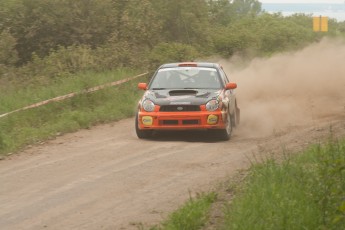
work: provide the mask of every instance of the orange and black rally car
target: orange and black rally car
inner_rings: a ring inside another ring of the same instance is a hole
[[[234,126],[239,124],[240,111],[237,105],[234,89],[237,88],[236,83],[231,83],[220,65],[215,63],[193,62],[186,62],[182,63],[171,63],[160,66],[151,79],[150,84],[142,83],[138,83],[138,88],[146,91],[138,104],[138,111],[135,122],[136,133],[139,138],[149,138],[154,130],[175,130],[204,129],[209,130],[219,136],[220,139],[229,140]]]

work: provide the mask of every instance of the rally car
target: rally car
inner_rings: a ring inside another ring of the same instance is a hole
[[[181,63],[170,63],[161,65],[154,74],[148,84],[144,83],[139,83],[138,88],[146,91],[138,104],[138,110],[135,121],[135,127],[138,138],[150,138],[154,130],[208,130],[212,133],[219,136],[220,139],[229,140],[234,127],[238,125],[240,120],[240,111],[238,107],[234,89],[237,88],[237,83],[230,82],[221,65],[216,63],[194,62],[183,62]]]

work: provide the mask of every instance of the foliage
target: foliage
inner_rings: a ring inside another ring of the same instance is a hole
[[[295,157],[290,156],[281,165],[272,159],[261,165],[256,165],[253,167],[242,192],[237,196],[227,210],[226,217],[225,229],[296,229],[296,225],[300,229],[341,229],[345,224],[345,204],[344,200],[345,182],[345,141],[341,142],[332,140],[324,145],[317,145],[306,151],[301,156]]]
[[[344,33],[343,24],[330,19],[330,32],[322,34],[313,33],[311,29],[312,19],[310,15],[293,15],[285,18],[280,14],[270,15],[261,11],[261,3],[256,0],[193,0],[187,1],[145,0],[141,1],[133,0],[118,1],[110,0],[99,1],[95,0],[53,0],[49,1],[37,0],[12,0],[0,2],[0,17],[4,19],[0,24],[0,78],[9,75],[16,78],[34,78],[38,75],[49,78],[87,70],[98,71],[114,69],[120,67],[149,68],[164,60],[187,60],[193,58],[219,54],[226,57],[236,54],[267,55],[278,52],[299,48],[311,42],[319,40],[321,36],[330,35],[340,35]],[[172,45],[167,53],[156,53],[167,43]],[[170,49],[174,49],[177,43],[178,50],[173,55]],[[186,52],[181,52],[181,46],[185,47]],[[155,63],[149,64],[152,59]]]
[[[337,27],[338,29],[337,33],[345,35],[345,21],[342,22],[338,24],[340,25]]]
[[[254,22],[250,19],[241,21],[235,23],[231,26],[226,27],[222,31],[222,33],[216,34],[216,31],[220,30],[219,28],[215,28],[215,35],[214,40],[215,48],[216,52],[220,54],[225,57],[229,57],[235,54],[240,54],[240,53],[244,54],[250,50],[258,50],[260,41],[258,36],[248,29],[249,27],[245,27],[245,24],[249,26]],[[236,27],[236,33],[233,32]]]
[[[160,64],[172,62],[188,61],[192,61],[199,56],[199,54],[197,50],[192,46],[179,43],[162,43],[158,45],[151,51],[149,59],[151,64],[154,66],[159,66]]]
[[[138,5],[138,1],[128,1],[126,8],[123,11],[121,17],[121,27],[122,29],[120,33],[118,32],[116,33],[118,40],[124,40],[133,46],[143,46],[152,48],[159,42],[161,38],[160,34],[162,27],[162,22],[159,17],[157,13],[157,9],[155,7],[155,3],[151,1],[147,0],[142,0]]]
[[[15,65],[18,60],[18,56],[17,52],[15,48],[16,44],[16,40],[11,34],[8,30],[3,30],[0,34],[0,84],[4,84],[8,81],[7,80],[15,76]]]
[[[98,1],[68,0],[52,0],[48,1],[36,0],[14,0],[12,4],[8,4],[6,14],[7,20],[0,26],[4,28],[10,28],[10,32],[17,39],[17,49],[20,59],[20,63],[25,63],[31,59],[31,54],[36,53],[40,58],[48,55],[51,50],[55,49],[59,46],[83,45],[88,45],[95,47],[104,42],[110,33],[115,30],[114,16],[117,13],[111,0]]]
[[[244,17],[247,16],[257,16],[261,11],[261,4],[259,1],[255,0],[235,0],[231,1],[231,8],[232,14],[238,18]]]
[[[209,10],[209,19],[212,25],[217,25],[228,26],[236,21],[240,20],[249,16],[254,17],[258,16],[261,12],[261,3],[256,0],[231,0],[233,1],[225,0],[208,0]]]
[[[265,14],[258,20],[261,26],[260,33],[261,37],[260,42],[260,50],[262,53],[271,54],[275,52],[279,52],[289,50],[300,48],[305,45],[312,42],[317,40],[317,34],[314,34],[310,28],[301,26],[298,22],[294,21],[289,18],[285,18],[278,14],[272,15]],[[310,24],[312,22],[310,19]]]
[[[93,52],[89,46],[82,45],[78,46],[73,45],[65,48],[66,47],[59,46],[56,50],[52,50],[49,56],[41,58],[34,53],[32,61],[21,68],[20,71],[22,76],[29,74],[28,78],[30,78],[30,75],[39,76],[44,76],[48,78],[52,78],[58,76],[62,76],[79,72],[84,72],[89,70],[93,70],[96,65],[94,58]]]
[[[16,40],[11,34],[8,30],[5,30],[0,33],[0,51],[1,49],[0,56],[0,66],[11,66],[15,64],[18,60],[18,57],[16,49],[15,51]]]
[[[199,229],[206,224],[208,220],[208,216],[212,202],[213,204],[217,198],[217,196],[213,191],[212,193],[199,195],[195,198],[190,198],[190,200],[186,202],[183,206],[171,214],[166,221],[165,221],[159,226],[154,227],[150,229],[163,230],[195,230]]]
[[[295,50],[304,46],[310,43],[318,40],[320,35],[315,33],[309,28],[312,23],[312,18],[302,15],[297,15],[288,17],[284,17],[280,14],[268,14],[264,13],[257,17],[246,17],[229,25],[222,30],[219,28],[214,28],[214,41],[216,52],[221,54],[226,57],[232,56],[233,54],[238,53],[244,54],[249,53],[254,56],[261,55],[269,55],[273,53],[291,50]],[[216,33],[216,31],[222,31],[222,33]]]

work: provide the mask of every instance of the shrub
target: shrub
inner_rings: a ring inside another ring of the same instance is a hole
[[[188,61],[192,61],[198,57],[199,55],[198,51],[192,46],[190,45],[179,43],[160,43],[160,44],[154,47],[150,54],[149,59],[152,66],[152,67],[156,67],[160,65],[161,64],[171,62]]]
[[[15,65],[18,60],[18,55],[16,49],[15,51],[16,40],[11,34],[8,30],[5,30],[0,33],[0,68],[2,65],[7,66],[11,66]]]

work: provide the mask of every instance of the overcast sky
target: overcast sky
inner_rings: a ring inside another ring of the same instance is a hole
[[[345,0],[259,0],[260,2],[265,3],[345,3]]]

